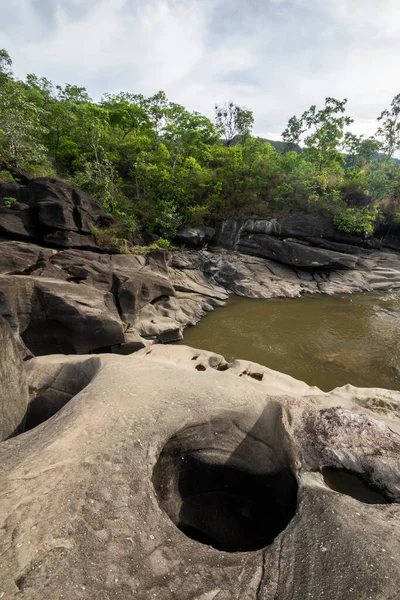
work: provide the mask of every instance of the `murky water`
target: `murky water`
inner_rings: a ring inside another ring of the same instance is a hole
[[[286,299],[252,300],[232,296],[226,307],[218,309],[208,315],[196,326],[185,330],[183,344],[220,353],[229,361],[235,358],[247,359],[285,373],[327,391],[347,383],[362,387],[379,387],[400,390],[400,291],[382,294],[373,293],[348,296],[305,296],[295,300]]]

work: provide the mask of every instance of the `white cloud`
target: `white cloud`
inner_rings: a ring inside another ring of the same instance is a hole
[[[230,99],[254,109],[257,133],[278,138],[290,116],[300,113],[314,103],[321,104],[326,96],[349,98],[349,111],[356,120],[353,130],[373,134],[376,128],[376,117],[399,91],[398,58],[400,51],[400,2],[394,0],[325,0],[155,0],[14,0],[2,10],[0,46],[5,46],[13,57],[17,75],[23,77],[28,72],[44,75],[59,83],[71,82],[87,87],[92,96],[99,98],[103,92],[125,90],[149,95],[163,88],[172,100],[212,116],[214,103]]]

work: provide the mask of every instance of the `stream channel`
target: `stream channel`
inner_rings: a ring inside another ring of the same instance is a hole
[[[298,299],[283,299],[255,300],[232,296],[225,307],[210,313],[197,326],[185,329],[183,344],[221,354],[229,361],[238,358],[249,360],[290,375],[311,385],[315,385],[325,391],[350,383],[358,387],[378,387],[400,391],[400,291],[386,293],[369,293],[347,296],[305,295]]]

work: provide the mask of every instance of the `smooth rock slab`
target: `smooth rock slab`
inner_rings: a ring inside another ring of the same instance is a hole
[[[347,387],[326,394],[290,377],[242,360],[228,365],[222,356],[185,347],[153,346],[131,356],[69,357],[69,369],[78,368],[81,374],[88,368],[85,386],[55,416],[30,431],[1,444],[0,481],[0,542],[1,590],[6,598],[25,598],[29,600],[82,599],[266,600],[319,599],[396,600],[400,586],[399,459],[400,455],[399,418],[394,414],[400,405],[400,393]],[[29,364],[30,385],[51,399],[51,373],[61,374],[66,357],[38,357]],[[361,477],[362,484],[376,492],[379,503],[372,504],[355,499],[347,485],[339,492],[333,490],[326,469],[336,470],[340,474],[343,469]],[[58,375],[57,394],[69,385],[65,377]],[[249,552],[235,552],[248,544]]]

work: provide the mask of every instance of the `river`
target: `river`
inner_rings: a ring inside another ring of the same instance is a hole
[[[183,344],[221,354],[229,361],[235,358],[247,359],[292,376],[311,385],[315,385],[325,391],[349,383],[359,387],[378,387],[400,390],[400,291],[382,294],[374,293],[343,296],[306,295],[296,300],[286,299],[254,300],[233,296],[224,308],[216,309],[195,326],[185,330]]]

